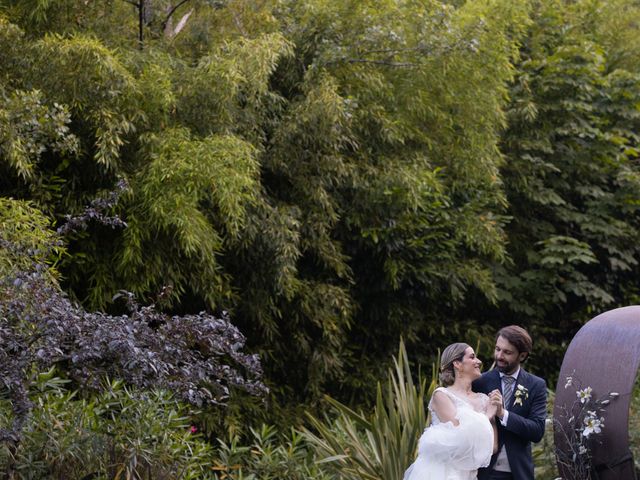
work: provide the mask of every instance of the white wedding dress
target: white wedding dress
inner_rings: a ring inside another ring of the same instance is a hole
[[[451,398],[457,410],[455,417],[460,423],[456,426],[451,422],[441,422],[431,407],[432,401],[428,404],[432,417],[432,424],[426,428],[419,441],[418,456],[416,460],[407,470],[404,475],[404,480],[477,480],[477,469],[488,466],[493,452],[494,434],[493,427],[484,412],[488,405],[488,396],[479,393],[480,399],[478,410],[470,403],[444,388],[440,387],[435,391],[442,391]]]

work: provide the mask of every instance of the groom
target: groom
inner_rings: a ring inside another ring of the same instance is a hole
[[[492,456],[490,466],[478,471],[478,480],[534,480],[534,468],[531,450],[531,442],[537,442],[542,439],[545,427],[547,393],[545,381],[525,371],[521,365],[528,357],[532,349],[532,340],[527,331],[519,326],[512,325],[503,328],[497,333],[494,355],[496,368],[483,374],[480,378],[473,382],[474,391],[488,394],[492,402],[498,405],[496,420],[498,431],[498,452]]]

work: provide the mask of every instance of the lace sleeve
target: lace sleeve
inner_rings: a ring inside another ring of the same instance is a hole
[[[441,387],[437,387],[433,392],[428,404],[428,410],[433,413],[433,409],[432,406],[435,394],[439,391],[444,391],[442,392],[446,393],[446,390],[445,389]]]
[[[456,396],[449,392],[446,388],[438,387],[434,391],[428,405],[429,412],[431,413],[431,424],[434,425],[438,424],[442,422],[437,410],[435,409],[433,404],[435,399],[436,393],[441,392],[441,395],[443,395],[450,400],[452,408],[446,407],[448,411],[447,415],[452,415],[455,419],[459,418],[457,413],[459,406],[459,401]],[[443,407],[442,400],[441,399],[438,406]]]
[[[478,411],[485,414],[489,405],[489,396],[483,393],[478,393],[479,401],[479,409]]]

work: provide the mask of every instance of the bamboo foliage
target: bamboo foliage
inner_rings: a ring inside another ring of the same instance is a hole
[[[32,202],[58,226],[125,179],[130,187],[113,210],[129,225],[121,231],[91,224],[85,232],[67,237],[68,253],[58,265],[69,293],[91,309],[113,310],[112,296],[121,289],[133,291],[143,300],[152,300],[163,286],[173,287],[166,307],[180,311],[227,310],[265,359],[268,380],[276,396],[289,404],[313,403],[325,392],[375,401],[375,386],[400,334],[427,359],[435,353],[428,339],[437,337],[444,343],[464,336],[491,336],[497,326],[518,321],[533,328],[543,352],[556,351],[562,335],[572,331],[597,308],[634,302],[638,295],[638,121],[637,6],[629,0],[532,1],[518,0],[441,1],[437,0],[340,1],[314,0],[191,2],[175,11],[176,20],[195,9],[176,37],[165,37],[159,12],[171,2],[154,1],[142,51],[136,42],[138,19],[130,2],[10,1],[0,17],[0,194]]]
[[[65,255],[65,248],[61,245],[55,243],[56,235],[50,228],[50,219],[43,215],[31,202],[15,200],[8,198],[0,198],[0,240],[14,243],[20,252],[29,251],[33,252],[34,260],[42,262],[49,260],[50,254],[49,249],[53,248],[54,255],[58,257]],[[4,246],[0,251],[0,276],[4,277],[12,275],[19,271],[28,269],[31,265],[32,259],[23,254],[19,255]],[[59,274],[53,265],[47,272],[47,279],[56,282]]]
[[[32,68],[29,81],[48,93],[51,99],[68,106],[76,118],[81,117],[92,132],[93,143],[84,147],[92,151],[94,161],[108,170],[116,171],[122,147],[126,143],[128,135],[135,131],[136,124],[142,114],[136,107],[139,103],[136,97],[142,93],[137,90],[136,81],[115,52],[109,49],[93,38],[78,35],[67,38],[56,35],[49,35],[33,45],[35,55],[37,59]],[[49,75],[49,69],[63,71],[67,70],[68,75]]]
[[[213,305],[218,304],[226,293],[221,289],[226,283],[217,257],[223,252],[223,236],[237,237],[245,222],[248,207],[255,199],[258,166],[255,157],[255,151],[250,144],[232,136],[212,136],[202,139],[193,139],[187,129],[176,130],[165,132],[161,138],[148,138],[151,161],[136,177],[130,201],[135,205],[129,217],[129,228],[125,231],[122,255],[118,266],[122,276],[137,292],[143,293],[152,288],[161,288],[162,284],[172,285],[175,295],[183,293],[187,285]],[[190,266],[189,271],[177,272],[165,267],[164,259],[176,255],[183,257]],[[159,235],[175,241],[159,244],[155,241]],[[211,215],[203,205],[217,214],[217,221],[213,223]]]

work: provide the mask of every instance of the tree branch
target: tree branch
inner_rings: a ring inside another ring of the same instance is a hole
[[[172,8],[167,15],[161,25],[163,30],[164,30],[171,17],[179,7],[191,0],[182,0],[179,2],[173,7]]]
[[[172,29],[169,23],[164,27],[165,35],[171,38],[175,37],[184,27],[189,18],[194,11],[193,7],[188,13],[183,16],[174,29]]]
[[[139,43],[139,49],[143,51],[144,45],[144,15],[145,3],[144,5],[145,0],[140,0],[138,6],[138,22],[139,30],[138,34],[139,38],[138,37]]]
[[[248,37],[248,35],[240,19],[239,13],[234,10],[235,9],[230,8],[234,23],[241,34],[242,36],[247,37]]]

